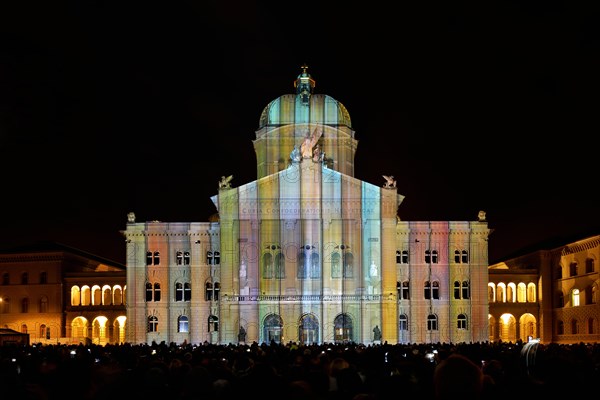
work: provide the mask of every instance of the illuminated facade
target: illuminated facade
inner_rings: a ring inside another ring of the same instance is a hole
[[[121,343],[125,341],[126,311],[125,303],[126,291],[126,274],[124,265],[66,246],[51,242],[45,242],[13,249],[0,253],[0,327],[12,329],[19,332],[29,334],[30,343],[57,344],[68,344],[91,343],[103,345],[110,343]]]
[[[530,338],[539,338],[541,342],[566,344],[600,342],[600,276],[598,264],[600,257],[600,236],[591,236],[545,250],[536,250],[489,266],[489,276],[488,293],[490,312],[490,341],[514,342],[518,340],[526,341]]]
[[[294,84],[296,93],[281,96],[268,104],[262,113],[253,143],[257,161],[257,180],[237,187],[231,186],[232,177],[223,177],[218,192],[212,199],[219,216],[210,222],[137,222],[131,212],[125,229],[127,277],[127,341],[133,343],[169,342],[182,343],[296,342],[313,343],[353,341],[358,343],[475,342],[488,340],[488,224],[482,211],[474,221],[439,221],[413,222],[400,220],[396,214],[403,199],[392,176],[384,176],[385,182],[380,186],[354,179],[354,158],[358,143],[354,136],[349,113],[343,105],[329,96],[314,93],[315,82],[304,67]]]

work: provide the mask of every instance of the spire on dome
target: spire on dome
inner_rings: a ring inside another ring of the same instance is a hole
[[[315,82],[307,71],[308,67],[306,64],[303,64],[301,68],[302,68],[302,72],[297,78],[294,83],[296,90],[296,94],[301,96],[302,102],[304,104],[308,104],[311,95],[315,86]]]

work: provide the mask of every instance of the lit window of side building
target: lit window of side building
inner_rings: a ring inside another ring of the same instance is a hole
[[[124,265],[68,246],[53,242],[40,242],[29,245],[17,247],[0,252],[0,328],[7,329],[29,335],[29,343],[56,344],[96,344],[100,345],[124,343],[126,335],[126,277]]]
[[[571,344],[576,343],[596,343],[600,341],[600,304],[599,299],[600,277],[598,262],[600,255],[600,236],[594,235],[566,243],[550,243],[539,245],[538,249],[520,252],[520,254],[489,266],[488,298],[490,309],[490,341],[514,342],[518,340],[526,342],[532,339],[538,339],[543,343]]]

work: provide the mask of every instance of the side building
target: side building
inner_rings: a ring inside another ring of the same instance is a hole
[[[522,252],[517,256],[489,266],[488,292],[490,315],[490,341],[511,341],[537,339],[544,343],[570,344],[575,343],[600,343],[600,274],[599,270],[600,248],[600,235],[591,235],[576,240],[560,243],[556,242],[538,246],[534,250]]]
[[[315,82],[304,67],[294,83],[295,92],[275,99],[263,109],[253,144],[257,161],[257,181],[232,187],[232,176],[224,177],[212,199],[217,211],[215,219],[207,222],[137,222],[134,212],[129,214],[125,231],[127,276],[127,341],[133,343],[167,342],[192,343],[288,342],[317,343],[329,342],[392,343],[478,342],[488,340],[488,237],[491,232],[482,210],[473,221],[402,221],[397,214],[404,197],[397,190],[393,176],[384,176],[385,183],[377,185],[355,179],[354,158],[358,144],[347,108],[330,96],[314,93]]]
[[[124,265],[85,252],[62,244],[50,242],[43,242],[6,250],[0,252],[0,327],[28,334],[30,343],[58,344],[96,343],[94,344],[124,343],[126,335],[126,277]]]

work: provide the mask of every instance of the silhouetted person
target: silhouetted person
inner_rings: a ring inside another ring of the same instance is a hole
[[[435,368],[433,379],[435,400],[451,400],[460,398],[462,400],[477,400],[482,398],[483,384],[483,373],[479,366],[466,357],[460,354],[454,353],[441,361]]]

